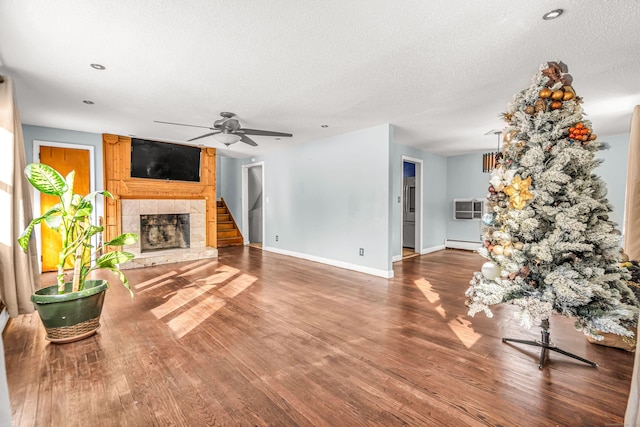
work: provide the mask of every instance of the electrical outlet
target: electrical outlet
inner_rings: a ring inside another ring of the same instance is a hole
[[[359,250],[359,254],[360,256],[364,256],[364,248],[360,248]]]
[[[276,242],[279,241],[279,236],[277,235],[276,234],[275,239]]]

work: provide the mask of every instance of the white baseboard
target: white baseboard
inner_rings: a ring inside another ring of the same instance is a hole
[[[404,258],[403,257],[402,255],[397,255],[392,257],[392,262],[395,262],[400,261]]]
[[[384,278],[391,278],[395,276],[392,270],[387,271],[344,262],[336,260],[319,257],[307,254],[290,251],[278,248],[263,246],[262,250],[294,257],[316,262],[333,266],[346,269],[360,272]]]
[[[430,247],[426,248],[423,248],[421,251],[421,255],[427,254],[430,253],[435,252],[446,249],[445,245],[439,245],[437,246]]]
[[[482,242],[454,240],[447,239],[444,246],[447,248],[460,249],[475,251],[482,247]]]

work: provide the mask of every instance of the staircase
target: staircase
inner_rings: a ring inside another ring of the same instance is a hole
[[[223,247],[243,245],[244,240],[223,199],[217,202],[216,208],[217,214],[217,247],[219,248]]]

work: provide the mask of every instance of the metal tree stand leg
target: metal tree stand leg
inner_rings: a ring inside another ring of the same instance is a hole
[[[581,361],[593,367],[597,367],[597,364],[581,357],[558,348],[549,340],[549,320],[543,320],[541,326],[541,335],[542,339],[538,341],[525,340],[509,338],[502,338],[502,342],[512,342],[519,343],[541,347],[540,359],[539,364],[539,369],[542,369],[545,363],[548,359],[548,354],[550,350]]]

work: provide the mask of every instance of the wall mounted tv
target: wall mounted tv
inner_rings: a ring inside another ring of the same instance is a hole
[[[131,178],[142,178],[177,181],[200,182],[201,149],[198,147],[132,138],[131,141]]]

